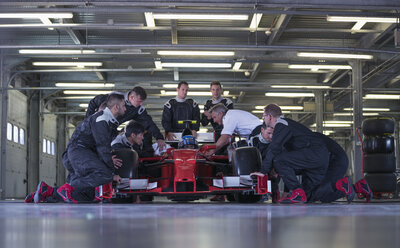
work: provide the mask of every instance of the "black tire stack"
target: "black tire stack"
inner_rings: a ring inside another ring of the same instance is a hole
[[[396,192],[396,176],[394,173],[396,170],[395,141],[393,136],[394,130],[394,122],[391,118],[381,117],[364,120],[362,124],[362,131],[364,135],[363,142],[363,166],[366,179],[371,189],[375,193],[379,193]]]

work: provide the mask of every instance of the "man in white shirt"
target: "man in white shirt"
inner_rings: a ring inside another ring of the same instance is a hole
[[[221,137],[217,140],[216,145],[216,151],[217,151],[229,143],[230,137],[235,133],[242,137],[247,139],[260,133],[262,123],[259,118],[252,114],[243,110],[229,109],[223,104],[217,104],[209,110],[214,122],[224,126],[221,132]]]

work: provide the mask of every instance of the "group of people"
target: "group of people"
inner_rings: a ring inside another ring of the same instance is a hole
[[[197,137],[200,123],[204,126],[210,124],[214,127],[216,149],[213,153],[221,150],[232,142],[232,135],[236,134],[246,139],[249,145],[255,146],[261,153],[263,159],[261,171],[252,173],[260,177],[269,174],[275,183],[281,178],[288,190],[287,196],[279,201],[279,190],[274,182],[273,187],[274,202],[291,203],[320,201],[328,203],[345,196],[350,202],[356,193],[364,194],[369,199],[372,193],[364,179],[353,185],[350,177],[344,177],[348,164],[347,156],[337,143],[322,134],[314,133],[299,123],[283,117],[279,106],[271,104],[264,108],[263,124],[255,115],[245,111],[234,109],[232,101],[222,97],[222,85],[216,80],[209,85],[213,97],[206,102],[202,116],[198,104],[192,99],[186,99],[189,88],[188,82],[181,81],[177,88],[177,96],[164,104],[162,123],[167,141],[176,139],[174,132],[181,132],[185,127],[179,120],[194,120],[190,127],[193,137]],[[41,180],[35,192],[28,194],[24,202],[66,202],[71,203],[96,201],[95,188],[113,181],[122,181],[114,171],[122,166],[122,161],[112,154],[112,148],[130,148],[136,150],[140,156],[145,156],[144,150],[152,150],[152,135],[155,139],[157,148],[163,150],[167,145],[159,129],[142,105],[148,96],[142,87],[138,86],[126,93],[113,92],[107,95],[98,95],[90,101],[85,118],[76,128],[62,157],[63,164],[68,171],[68,176],[65,184],[59,187],[52,187]],[[126,121],[130,121],[122,134],[118,135],[117,127]],[[301,184],[297,179],[297,174],[302,176]]]

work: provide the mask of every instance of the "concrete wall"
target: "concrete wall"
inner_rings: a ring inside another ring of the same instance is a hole
[[[57,163],[57,148],[58,147],[54,147],[54,153],[51,146],[53,144],[57,146],[57,119],[55,115],[45,114],[43,117],[43,134],[42,143],[44,138],[47,142],[46,146],[51,150],[43,153],[43,142],[41,150],[42,154],[39,166],[39,179],[44,181],[50,185],[56,185]]]

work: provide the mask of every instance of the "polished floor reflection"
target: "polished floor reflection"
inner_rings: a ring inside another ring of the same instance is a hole
[[[148,204],[99,204],[95,205],[41,204],[28,204],[12,201],[0,201],[0,247],[47,247],[51,248],[110,247],[114,248],[121,247],[205,248],[216,247],[297,247],[317,248],[326,247],[400,247],[400,202],[374,203],[370,204],[360,203],[347,204],[343,203],[327,204],[287,205],[255,204],[250,205],[227,203],[212,203],[205,201],[194,203],[155,202]]]

